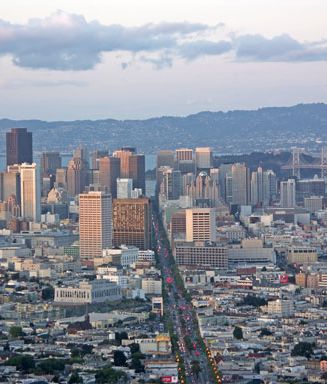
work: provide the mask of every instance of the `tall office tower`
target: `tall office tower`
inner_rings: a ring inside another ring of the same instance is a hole
[[[41,177],[47,177],[51,175],[55,175],[58,168],[61,168],[62,166],[61,156],[60,156],[59,152],[43,152],[41,156]]]
[[[249,174],[249,170],[244,163],[237,163],[232,165],[232,204],[241,205],[248,205],[250,198],[250,189]]]
[[[201,171],[197,177],[194,183],[190,185],[188,190],[188,194],[191,198],[193,202],[193,205],[204,208],[217,207],[219,199],[219,195],[218,191],[219,189],[218,185],[205,171]]]
[[[102,249],[112,247],[112,200],[111,195],[103,192],[93,192],[85,193],[79,195],[79,217],[80,255],[81,259],[88,261],[92,261],[93,258],[102,256]]]
[[[195,178],[195,177],[194,173],[187,173],[182,176],[182,195],[187,195],[190,187],[193,185]]]
[[[226,192],[226,178],[227,174],[230,174],[231,175],[232,168],[232,164],[221,164],[219,168],[219,188],[220,194],[223,200],[227,201],[225,202],[229,202],[232,200],[228,201]],[[231,191],[229,195],[230,197],[231,195]]]
[[[277,192],[277,178],[275,173],[271,170],[268,170],[263,172],[263,202],[264,206],[269,206],[271,202],[276,200]]]
[[[200,170],[208,170],[212,167],[213,163],[213,156],[212,149],[209,147],[196,147],[195,152],[196,168]]]
[[[251,175],[251,204],[255,206],[259,206],[263,205],[263,171],[261,167],[258,167],[257,171],[252,172]]]
[[[137,199],[113,199],[113,242],[114,246],[119,246],[123,244],[128,245],[133,245],[141,249],[149,249],[151,246],[151,221],[150,198],[139,198]]]
[[[216,213],[215,209],[211,208],[192,208],[190,209],[186,209],[186,241],[191,242],[203,242],[208,241],[212,242],[216,241]]]
[[[118,178],[117,181],[117,198],[120,199],[127,199],[132,197],[133,184],[133,180],[132,179],[124,178]]]
[[[109,154],[108,150],[96,150],[92,153],[91,158],[91,169],[99,169],[99,159],[105,157],[109,156]]]
[[[67,168],[58,168],[56,171],[56,186],[62,188],[67,189]]]
[[[181,171],[183,174],[188,173],[195,173],[195,163],[192,149],[187,149],[183,148],[181,149],[176,149],[176,165],[177,169]]]
[[[225,189],[226,196],[225,201],[230,204],[231,204],[233,200],[233,180],[232,173],[228,173],[226,174]]]
[[[135,148],[131,147],[124,147],[114,152],[113,156],[120,159],[120,178],[129,178],[133,179],[133,186],[136,188],[140,188],[145,194],[145,156],[142,154],[137,154]]]
[[[156,168],[158,169],[162,166],[168,166],[172,168],[176,167],[175,166],[175,152],[172,150],[161,150],[157,153],[157,157]]]
[[[143,194],[145,195],[145,156],[142,154],[133,154],[133,155],[129,157],[129,174],[128,178],[131,178],[133,181],[133,187],[138,189],[142,189]]]
[[[164,171],[163,172],[163,179],[161,185],[161,190],[160,192],[164,195],[167,200],[178,200],[182,192],[182,177],[181,172],[177,170],[173,170],[172,168],[166,167]]]
[[[15,196],[16,202],[20,205],[21,196],[20,191],[20,173],[19,169],[15,170],[15,169],[10,170],[12,171],[6,172],[1,172],[0,175],[0,201],[7,201],[7,199],[11,196]]]
[[[120,170],[121,170],[120,166],[121,162],[120,158],[111,156],[106,156],[98,159],[99,178],[99,182],[101,186],[107,187],[111,194],[112,198],[116,198],[117,194],[117,180],[120,176]]]
[[[69,161],[67,169],[67,189],[70,196],[75,196],[83,192],[85,188],[89,183],[89,168],[87,158],[88,158],[87,151],[82,147],[78,147],[75,151],[72,159]]]
[[[281,181],[280,186],[280,203],[281,207],[288,208],[294,208],[296,205],[296,183],[295,179],[289,179],[286,181]]]
[[[120,150],[114,151],[113,156],[119,158],[120,160],[120,177],[123,178],[130,178],[129,161],[130,156],[135,155],[136,153],[136,148],[132,147],[122,147]]]
[[[219,187],[219,179],[220,173],[219,168],[211,168],[209,172],[209,176],[210,176],[212,180],[214,180],[217,184]]]
[[[12,128],[11,131],[6,133],[6,148],[7,166],[9,165],[27,163],[32,163],[33,161],[32,136],[32,132],[27,132],[27,128]]]
[[[24,163],[20,165],[21,195],[21,215],[24,219],[36,222],[40,221],[41,198],[40,191],[40,184],[39,171],[35,163],[30,164]]]

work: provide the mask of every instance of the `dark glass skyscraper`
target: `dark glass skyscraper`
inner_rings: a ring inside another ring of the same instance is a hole
[[[12,128],[11,131],[6,133],[6,148],[7,166],[9,165],[27,163],[31,164],[33,161],[32,136],[32,132],[27,132],[27,128]]]

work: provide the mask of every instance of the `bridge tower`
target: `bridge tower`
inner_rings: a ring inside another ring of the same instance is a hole
[[[292,153],[292,175],[298,177],[296,178],[300,179],[300,161],[301,149],[299,148],[293,148]]]
[[[321,165],[321,177],[323,178],[327,178],[327,147],[322,147],[321,152],[320,167]]]

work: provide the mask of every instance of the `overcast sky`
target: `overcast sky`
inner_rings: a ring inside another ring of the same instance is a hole
[[[280,106],[311,102],[327,102],[327,0],[48,0],[12,0],[0,2],[0,118],[33,118],[51,120],[114,118],[143,118],[162,115],[184,115],[204,110],[254,109],[265,106]]]

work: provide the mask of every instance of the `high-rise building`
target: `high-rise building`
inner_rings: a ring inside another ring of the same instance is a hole
[[[189,173],[195,173],[195,163],[192,149],[176,149],[176,166],[178,170],[180,170],[182,174]]]
[[[227,199],[227,188],[226,184],[227,180],[226,179],[227,175],[231,175],[232,169],[232,164],[221,164],[219,168],[219,189],[221,198],[227,202],[231,202]],[[231,190],[229,196],[231,196]]]
[[[32,133],[28,132],[26,128],[12,128],[11,131],[6,133],[6,148],[7,166],[9,165],[27,163],[32,163],[33,161],[32,135]]]
[[[41,200],[39,171],[35,163],[30,164],[24,163],[20,165],[20,177],[21,185],[20,189],[21,195],[21,215],[23,219],[38,222],[40,221]]]
[[[124,178],[118,178],[117,181],[117,198],[120,199],[127,199],[132,197],[133,184],[133,180],[132,179]]]
[[[111,195],[100,191],[85,193],[79,195],[79,223],[80,245],[80,253],[81,259],[92,262],[93,258],[102,256],[102,250],[112,246],[112,202]]]
[[[123,244],[128,245],[133,245],[141,249],[149,249],[151,246],[151,223],[150,198],[138,198],[136,199],[113,199],[113,240],[114,246],[119,246]]]
[[[62,188],[67,189],[67,168],[58,168],[56,171],[56,186]]]
[[[96,150],[92,153],[91,158],[91,167],[94,171],[94,169],[99,169],[99,165],[98,163],[100,158],[106,157],[109,156],[108,150]]]
[[[129,178],[130,174],[129,167],[129,158],[134,154],[136,154],[136,148],[132,147],[124,147],[119,150],[116,150],[113,154],[113,156],[119,158],[120,160],[120,177],[123,178]]]
[[[0,201],[5,201],[11,196],[15,196],[16,201],[20,206],[20,172],[18,168],[17,170],[13,170],[9,172],[1,172],[0,175]]]
[[[281,207],[288,208],[294,208],[296,205],[296,180],[294,179],[289,179],[286,181],[281,181],[280,186],[280,203]]]
[[[128,178],[131,178],[133,181],[133,187],[138,189],[142,189],[143,194],[145,194],[145,156],[142,154],[133,154],[133,155],[129,157],[129,174]]]
[[[205,171],[201,171],[196,178],[195,183],[193,183],[188,186],[187,194],[192,200],[194,206],[208,208],[217,206],[219,200],[218,185],[215,180],[212,179]]]
[[[172,168],[174,168],[175,164],[175,152],[172,150],[161,150],[157,153],[157,157],[156,168],[158,169],[162,166],[168,166]]]
[[[249,174],[249,170],[244,163],[237,163],[232,165],[231,173],[232,177],[232,204],[239,205],[248,205],[250,198],[250,189]]]
[[[58,168],[61,168],[62,164],[61,157],[59,153],[60,152],[43,152],[41,156],[41,177],[47,177],[50,175],[55,175]]]
[[[88,158],[87,152],[85,148],[79,146],[75,151],[72,159],[69,161],[67,169],[67,189],[70,196],[74,196],[79,194],[83,192],[85,188],[89,183],[89,167],[87,158]]]
[[[121,162],[120,158],[111,156],[106,156],[98,159],[99,179],[99,184],[104,187],[107,187],[111,194],[113,198],[117,198],[117,180],[120,176]]]
[[[215,209],[209,208],[192,208],[190,209],[186,209],[186,241],[191,242],[203,242],[207,241],[212,242],[216,241],[216,213]]]
[[[304,198],[304,208],[310,212],[310,213],[314,213],[320,210],[322,210],[323,206],[323,197],[319,196],[310,196],[312,197],[308,197]]]
[[[114,152],[113,156],[120,159],[120,178],[129,178],[133,180],[133,187],[142,189],[144,195],[145,193],[145,156],[142,154],[137,154],[135,147],[124,147]]]
[[[169,167],[165,167],[165,169],[163,172],[163,178],[161,186],[161,192],[165,197],[168,200],[178,200],[182,192],[182,179],[181,172],[178,170],[173,170],[173,169]]]
[[[261,205],[263,205],[263,171],[261,167],[258,167],[257,171],[252,172],[251,177],[251,204],[256,206]]]
[[[196,167],[197,169],[204,170],[208,170],[212,167],[213,163],[213,156],[212,149],[209,147],[198,147],[195,149]]]
[[[263,202],[264,206],[268,206],[271,202],[276,200],[277,192],[277,178],[275,173],[271,170],[268,170],[263,172]]]

